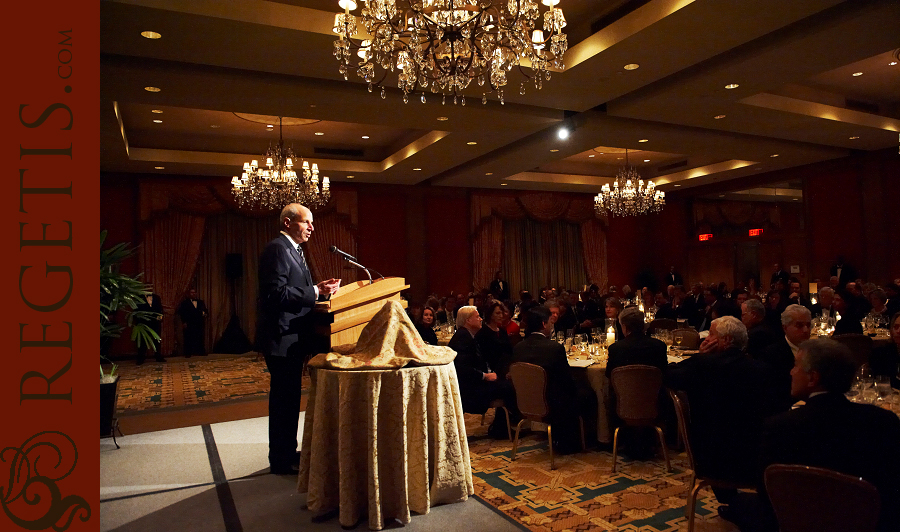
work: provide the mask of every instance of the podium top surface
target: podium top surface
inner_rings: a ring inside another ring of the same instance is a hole
[[[333,295],[328,301],[316,302],[316,311],[335,312],[347,308],[381,299],[396,294],[405,289],[409,288],[403,277],[388,277],[375,280],[371,283],[367,280],[354,282],[340,287],[337,293]]]

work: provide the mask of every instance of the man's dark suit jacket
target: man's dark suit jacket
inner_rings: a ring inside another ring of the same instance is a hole
[[[777,283],[778,280],[782,280],[785,287],[789,287],[790,275],[786,270],[782,269],[773,273],[770,281],[773,286]]]
[[[841,319],[836,322],[834,329],[833,335],[848,334],[864,334],[863,328],[860,322],[861,318],[858,314],[850,311],[841,314]]]
[[[838,287],[843,289],[848,282],[854,282],[857,277],[857,273],[854,267],[844,263],[841,267],[841,274],[839,277],[837,272],[838,268],[838,264],[833,264],[830,269],[830,276],[838,276]]]
[[[484,374],[493,372],[495,368],[491,368],[481,353],[478,343],[468,329],[460,328],[453,336],[448,344],[457,354],[454,360],[454,365],[457,373],[464,412],[471,413],[482,413],[486,411],[491,401],[491,394],[488,388],[492,383],[484,380]]]
[[[649,337],[641,333],[633,333],[623,339],[612,344],[608,350],[608,359],[606,369],[607,379],[611,376],[613,369],[621,366],[638,364],[654,366],[664,371],[668,364],[667,353],[667,347],[665,343],[657,339]]]
[[[501,281],[494,279],[490,284],[489,289],[490,293],[494,295],[495,299],[504,302],[510,299],[509,285],[507,281]]]
[[[750,356],[754,358],[760,358],[760,354],[769,346],[777,342],[783,335],[781,331],[775,332],[764,320],[748,329],[748,342],[747,351]]]
[[[670,285],[675,286],[683,285],[683,280],[681,275],[677,273],[671,273],[671,272],[666,275],[666,286]]]
[[[894,414],[874,406],[852,403],[841,394],[827,393],[809,398],[805,406],[774,416],[764,423],[761,441],[759,476],[769,464],[777,463],[796,464],[822,467],[865,479],[875,485],[881,497],[881,514],[879,531],[896,531],[900,518],[900,427],[900,419]],[[764,491],[764,485],[760,477],[759,484]]]
[[[790,407],[794,402],[790,395],[791,383],[791,378],[790,373],[794,365],[794,354],[784,335],[779,340],[762,350],[756,358],[765,363],[771,368],[775,389],[775,397],[779,410],[784,410]]]
[[[667,367],[665,386],[687,392],[691,418],[690,436],[698,474],[728,480],[752,482],[756,480],[756,466],[749,457],[757,456],[760,430],[763,419],[776,411],[773,403],[771,375],[767,366],[733,347],[722,352],[696,355],[682,362]]]
[[[303,357],[318,352],[314,334],[314,321],[311,312],[317,300],[315,286],[310,273],[301,261],[301,257],[286,236],[282,234],[267,244],[259,259],[259,303],[256,348],[265,355],[284,357]]]
[[[872,349],[869,359],[869,364],[873,375],[890,375],[893,388],[900,388],[900,367],[897,366],[900,364],[900,350],[897,345],[892,342],[890,343],[881,345]]]

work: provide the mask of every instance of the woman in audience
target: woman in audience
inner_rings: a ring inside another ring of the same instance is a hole
[[[624,338],[624,334],[618,319],[619,314],[623,308],[623,306],[617,297],[608,297],[605,302],[605,315],[606,321],[600,324],[604,331],[604,332],[608,332],[609,324],[609,320],[613,320],[615,326],[616,340]]]
[[[481,354],[500,379],[505,379],[512,354],[512,347],[505,325],[509,311],[505,304],[495,301],[482,311],[486,317],[479,332],[475,336],[475,340],[479,347]]]
[[[752,277],[748,279],[747,286],[747,291],[750,297],[758,297],[760,296],[757,285],[757,282],[755,278]]]
[[[891,342],[875,348],[871,351],[869,361],[873,375],[887,375],[891,377],[892,385],[893,388],[900,388],[900,312],[897,312],[890,318],[889,327]]]
[[[422,310],[421,317],[415,324],[417,330],[425,343],[431,345],[438,345],[436,334],[433,328],[435,324],[435,310],[430,306],[425,306]]]
[[[782,295],[781,291],[774,289],[767,292],[765,303],[765,318],[771,329],[778,331],[782,329],[781,314],[787,308],[788,304],[787,300]]]

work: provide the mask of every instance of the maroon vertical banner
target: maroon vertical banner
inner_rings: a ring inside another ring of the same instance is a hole
[[[0,282],[4,312],[0,324],[3,360],[0,372],[0,408],[3,424],[0,436],[0,530],[97,530],[99,526],[99,340],[97,319],[99,296],[99,1],[55,1],[7,2],[3,13],[8,23],[2,37],[6,72],[2,94],[3,190],[0,199],[3,223],[0,233]]]

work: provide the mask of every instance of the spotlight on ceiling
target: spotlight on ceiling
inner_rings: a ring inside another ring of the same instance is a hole
[[[566,140],[569,136],[570,132],[568,128],[564,126],[559,128],[558,133],[557,132],[559,140]]]

